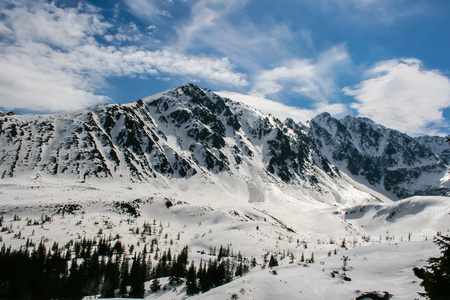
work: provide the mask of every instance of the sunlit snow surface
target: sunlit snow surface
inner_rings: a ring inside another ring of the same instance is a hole
[[[125,245],[135,244],[138,252],[154,238],[158,239],[161,252],[170,247],[174,253],[186,245],[190,246],[189,261],[208,261],[210,248],[230,245],[231,249],[249,258],[255,257],[258,264],[248,274],[229,283],[192,298],[230,299],[234,293],[241,299],[351,299],[366,291],[387,291],[397,299],[418,299],[417,292],[422,291],[417,278],[413,275],[412,267],[425,265],[428,256],[439,256],[439,250],[431,241],[438,231],[447,234],[450,227],[450,202],[448,197],[414,197],[396,202],[367,200],[355,194],[355,202],[322,203],[293,195],[284,194],[269,186],[263,201],[251,202],[247,193],[228,194],[216,184],[205,185],[194,177],[188,180],[170,179],[165,185],[133,184],[110,181],[84,183],[53,180],[49,178],[3,180],[0,185],[0,214],[4,216],[3,227],[10,229],[0,233],[3,243],[17,249],[29,239],[35,243],[44,241],[49,249],[56,240],[61,246],[73,239],[118,236]],[[185,299],[184,286],[170,287],[157,293],[151,293],[147,285],[146,299]],[[138,203],[140,216],[133,218],[114,207],[114,203]],[[277,254],[281,265],[275,268],[277,276],[268,268],[261,268],[265,252]],[[132,231],[138,227],[142,227],[144,222],[154,222],[157,232],[146,239]],[[342,275],[342,257],[349,256],[347,275],[352,281],[344,281]],[[30,220],[40,220],[45,215],[51,216],[53,220],[42,225],[28,225]],[[60,212],[62,207],[68,205],[80,204],[73,214]],[[314,253],[315,263],[307,264],[299,262],[302,252],[307,259]],[[294,255],[293,261],[288,257],[281,259],[288,251]],[[330,273],[334,270],[341,272],[333,278]],[[340,246],[344,238],[348,250]],[[255,194],[260,192],[255,184]],[[162,284],[167,284],[167,280],[161,279]],[[168,209],[167,200],[172,204]]]

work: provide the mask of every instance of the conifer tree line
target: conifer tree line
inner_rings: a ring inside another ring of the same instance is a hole
[[[56,241],[50,249],[46,249],[45,245],[42,241],[37,247],[27,241],[27,245],[17,250],[12,250],[3,246],[0,251],[0,299],[79,299],[89,295],[101,295],[101,297],[123,297],[144,298],[144,282],[151,279],[151,263],[148,255],[141,253],[136,254],[131,258],[125,254],[125,248],[121,242],[117,241],[113,244],[105,239],[95,240],[84,240],[70,243],[60,248]]]
[[[445,236],[438,233],[433,242],[441,249],[441,257],[430,257],[428,260],[429,265],[425,266],[423,268],[413,267],[414,275],[423,280],[420,284],[425,290],[424,294],[423,292],[418,294],[428,299],[435,300],[448,299],[450,292],[450,236]]]
[[[43,242],[36,246],[28,241],[25,247],[15,250],[8,248],[4,245],[0,250],[0,299],[81,299],[86,296],[97,295],[110,298],[117,297],[143,298],[145,293],[144,282],[152,280],[150,288],[154,292],[161,290],[160,277],[169,277],[169,284],[176,285],[186,284],[186,294],[193,295],[202,292],[231,281],[236,276],[241,276],[249,271],[248,260],[239,254],[231,257],[229,251],[221,249],[215,260],[201,261],[197,267],[193,261],[188,264],[188,246],[184,247],[177,255],[173,254],[170,248],[166,251],[159,253],[158,249],[153,253],[153,242],[151,247],[152,253],[148,252],[145,245],[143,252],[135,253],[133,245],[127,250],[120,240],[114,242],[103,238],[90,240],[71,241],[61,248],[56,242],[48,250]],[[152,258],[159,263],[152,267]]]

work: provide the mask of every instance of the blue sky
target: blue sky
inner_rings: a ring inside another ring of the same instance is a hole
[[[285,0],[277,1],[257,0],[147,0],[59,1],[3,0],[0,5],[0,109],[24,113],[47,113],[73,110],[103,103],[127,103],[190,82],[235,100],[245,102],[282,119],[288,117],[304,122],[325,110],[338,118],[348,115],[368,117],[384,125],[413,135],[430,134],[447,135],[450,128],[450,0]]]

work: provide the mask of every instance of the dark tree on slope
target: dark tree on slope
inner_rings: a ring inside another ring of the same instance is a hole
[[[143,298],[145,293],[145,289],[144,285],[146,277],[144,264],[142,262],[140,254],[138,256],[134,258],[131,269],[130,274],[131,287],[129,296],[132,298]]]
[[[120,281],[120,275],[119,262],[113,262],[112,258],[109,258],[108,262],[106,265],[103,284],[102,287],[102,297],[107,298],[112,298],[116,296],[116,291],[119,287]],[[88,293],[91,294],[93,293]]]
[[[212,282],[211,278],[208,275],[208,269],[206,263],[203,264],[203,266],[201,262],[199,268],[197,275],[197,276],[199,279],[199,288],[201,292],[205,292],[212,288],[213,283]]]
[[[194,263],[194,261],[192,261],[187,273],[186,284],[187,288],[186,293],[189,297],[190,296],[197,294],[199,291],[199,289],[197,283],[197,274],[196,269]]]
[[[242,261],[241,261],[237,267],[236,269],[235,276],[241,276],[243,275],[243,271],[244,267]]]
[[[173,262],[172,267],[170,271],[170,276],[180,278],[185,277],[186,273],[186,268],[188,260],[188,248],[186,245],[181,252],[177,257],[177,259]]]
[[[276,258],[272,255],[271,256],[269,261],[269,265],[267,266],[272,267],[278,266],[278,262]]]
[[[450,237],[439,235],[435,237],[434,242],[441,249],[442,257],[432,257],[428,259],[429,265],[422,268],[413,267],[414,275],[423,280],[420,285],[425,288],[425,293],[419,293],[420,295],[432,300],[448,299],[450,292]]]
[[[119,288],[119,293],[121,297],[127,297],[128,295],[128,290],[127,286],[131,285],[130,284],[129,265],[129,260],[127,257],[123,262],[121,266],[121,271],[120,269],[121,275],[121,280]]]
[[[77,263],[77,259],[73,259],[71,265],[70,270],[70,274],[68,280],[68,294],[67,296],[72,298],[75,299],[80,299],[84,296],[82,292],[83,283],[83,279]]]

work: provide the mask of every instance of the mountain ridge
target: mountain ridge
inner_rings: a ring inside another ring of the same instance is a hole
[[[69,113],[35,116],[20,116],[5,114],[0,116],[0,175],[3,179],[20,176],[46,175],[83,181],[105,178],[135,182],[159,182],[164,185],[172,179],[187,179],[197,175],[211,182],[218,182],[223,174],[238,178],[239,186],[245,186],[245,193],[263,195],[266,183],[281,185],[317,199],[340,193],[338,186],[345,184],[347,189],[355,189],[353,184],[348,185],[346,177],[396,200],[415,195],[448,195],[449,189],[439,183],[446,173],[450,157],[442,145],[442,140],[437,137],[413,138],[364,118],[347,117],[339,120],[324,112],[303,125],[288,118],[283,122],[246,105],[222,98],[210,91],[189,84],[127,104],[105,104]]]

